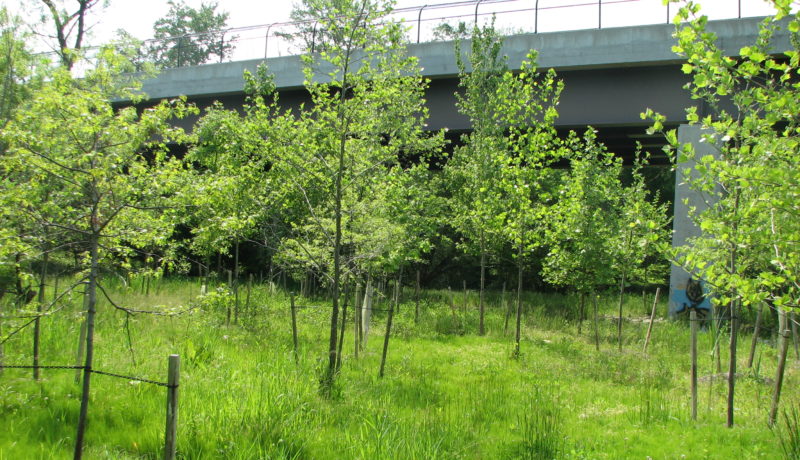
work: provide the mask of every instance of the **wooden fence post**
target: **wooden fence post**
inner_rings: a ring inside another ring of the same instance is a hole
[[[656,310],[657,305],[659,298],[660,291],[660,287],[658,287],[655,296],[650,316],[650,320],[647,331],[644,345],[643,349],[643,353],[647,354],[647,350],[651,336]]]
[[[165,450],[164,457],[165,460],[174,460],[176,457],[177,433],[178,399],[180,372],[180,359],[178,354],[169,355],[168,368],[167,410],[166,415]]]
[[[294,356],[296,364],[299,363],[298,350],[298,342],[296,320],[296,313],[294,297],[293,291],[290,295],[290,304],[291,312],[292,328],[293,344],[293,348]]]
[[[390,304],[384,342],[381,362],[379,376],[381,379],[384,375],[384,370],[388,348],[393,317],[394,305]]]
[[[698,329],[696,312],[693,308],[690,312],[690,319],[691,341],[690,345],[691,363],[691,414],[692,420],[697,421],[697,329]]]

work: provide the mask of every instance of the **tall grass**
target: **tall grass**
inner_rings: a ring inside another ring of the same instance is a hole
[[[446,291],[425,291],[419,323],[414,321],[414,301],[407,293],[394,324],[385,378],[377,377],[386,313],[375,312],[367,348],[354,359],[352,322],[346,327],[343,364],[334,396],[324,399],[318,392],[319,370],[326,352],[330,309],[323,299],[297,299],[297,305],[319,307],[298,310],[299,364],[293,359],[288,294],[259,284],[253,287],[248,308],[242,300],[239,325],[226,324],[226,310],[232,299],[224,287],[201,299],[197,280],[165,280],[152,283],[149,296],[117,279],[105,283],[116,303],[130,308],[180,313],[173,316],[126,315],[101,301],[97,330],[97,369],[164,381],[169,353],[181,354],[182,364],[178,449],[181,458],[397,459],[576,458],[775,458],[797,449],[796,423],[781,430],[783,443],[765,426],[769,389],[756,379],[745,379],[737,386],[738,426],[733,430],[724,429],[724,385],[717,381],[702,388],[700,420],[695,424],[688,419],[688,328],[677,322],[657,323],[648,357],[639,352],[647,323],[635,321],[642,316],[642,298],[632,295],[627,303],[623,353],[616,352],[615,296],[601,298],[600,321],[601,352],[595,352],[589,319],[577,336],[576,298],[524,292],[523,357],[512,360],[513,336],[503,334],[504,314],[496,292],[487,296],[487,336],[477,336],[477,294],[469,293],[464,311],[461,292],[456,293],[456,309],[451,311]],[[29,371],[7,370],[0,380],[0,459],[70,458],[79,402],[73,371],[44,370],[41,382],[32,382]],[[87,458],[159,459],[163,443],[165,392],[162,387],[99,375],[94,377],[87,445]],[[73,305],[43,322],[42,364],[73,364],[80,326],[77,297]],[[30,334],[27,330],[7,343],[7,363],[27,363],[30,359]],[[706,357],[714,338],[708,333],[700,333],[701,376],[713,374],[713,363]],[[797,368],[789,367],[784,388],[785,401],[797,403]],[[769,344],[761,344],[762,376],[774,372],[774,351]]]

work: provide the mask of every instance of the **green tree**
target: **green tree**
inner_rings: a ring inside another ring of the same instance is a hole
[[[147,46],[147,52],[151,60],[158,66],[164,68],[169,68],[203,64],[208,62],[213,57],[221,61],[230,55],[234,48],[231,42],[236,37],[228,36],[227,42],[224,31],[229,16],[228,12],[216,13],[218,3],[202,3],[199,9],[195,9],[188,6],[181,0],[177,1],[169,0],[170,9],[166,16],[156,21],[153,26],[154,40],[149,42]]]
[[[677,45],[672,48],[687,60],[681,69],[691,77],[687,87],[694,99],[701,101],[708,109],[708,115],[702,116],[694,106],[687,109],[688,123],[702,128],[704,142],[715,149],[715,153],[698,157],[692,144],[680,144],[676,130],[665,132],[672,152],[679,151],[678,162],[693,162],[693,172],[687,169],[685,179],[690,188],[705,197],[709,205],[706,209],[691,209],[691,217],[703,233],[683,246],[669,250],[670,258],[689,272],[707,282],[718,305],[730,308],[731,329],[727,424],[733,426],[738,314],[741,305],[754,305],[766,299],[779,309],[794,309],[800,307],[799,253],[800,229],[796,205],[800,175],[800,119],[800,85],[796,77],[800,63],[800,13],[791,13],[791,0],[775,0],[776,14],[761,22],[756,43],[739,49],[739,58],[728,57],[721,49],[714,34],[706,30],[708,20],[695,2],[688,2],[675,17]],[[780,31],[790,37],[790,48],[783,53],[775,51],[775,36]],[[649,110],[643,116],[654,119],[653,130],[663,130],[664,117]]]
[[[503,164],[497,161],[496,152],[505,148],[505,133],[506,125],[498,121],[504,95],[502,93],[505,74],[509,72],[505,57],[500,55],[502,40],[492,26],[473,29],[470,40],[470,49],[467,63],[462,57],[460,39],[456,43],[456,58],[460,76],[459,86],[463,89],[463,93],[456,93],[459,111],[469,117],[473,130],[471,134],[461,137],[464,145],[456,149],[446,168],[451,191],[452,225],[466,238],[461,247],[468,252],[477,253],[480,257],[479,333],[485,334],[484,317],[484,291],[487,265],[493,242],[500,240],[498,236],[504,223],[503,200],[499,185]]]
[[[505,239],[514,249],[518,275],[515,355],[519,355],[522,311],[521,298],[524,270],[527,260],[544,242],[544,231],[560,173],[551,166],[565,156],[564,144],[559,140],[554,124],[558,116],[556,107],[563,85],[552,69],[546,72],[539,72],[536,62],[537,52],[531,51],[521,65],[519,73],[506,73],[497,92],[501,99],[497,122],[509,128],[502,147],[494,152],[496,162],[501,165],[499,183],[503,200],[507,205],[505,209],[503,231]]]
[[[424,86],[416,61],[405,53],[402,25],[382,17],[391,7],[390,2],[325,0],[307,0],[302,3],[299,11],[309,11],[305,19],[318,22],[318,27],[329,36],[328,46],[317,54],[304,56],[307,89],[313,102],[302,114],[305,137],[296,139],[294,156],[284,158],[283,163],[292,179],[287,181],[303,198],[307,206],[308,219],[300,225],[314,225],[323,237],[331,257],[331,288],[333,305],[330,325],[329,364],[322,379],[323,390],[329,392],[334,381],[337,359],[337,326],[343,274],[343,239],[348,209],[358,205],[379,186],[380,173],[396,164],[402,151],[425,151],[419,145],[428,141],[422,130],[427,113],[423,103]]]
[[[178,195],[183,169],[182,162],[167,156],[166,142],[182,140],[182,131],[170,126],[169,121],[190,112],[181,102],[163,102],[140,112],[136,107],[114,108],[110,101],[114,98],[126,98],[138,103],[142,99],[133,92],[138,86],[120,72],[130,69],[121,58],[108,49],[102,49],[97,67],[87,72],[82,79],[74,79],[65,68],[56,70],[47,82],[17,114],[4,133],[10,151],[2,159],[4,170],[21,179],[3,196],[4,204],[23,209],[34,209],[47,227],[68,234],[70,243],[83,249],[81,282],[85,283],[87,323],[86,352],[81,403],[76,440],[75,458],[81,457],[89,401],[90,381],[94,355],[93,338],[98,290],[104,294],[99,271],[112,260],[130,255],[133,248],[166,243],[174,225],[166,198]],[[110,300],[118,308],[131,312]]]

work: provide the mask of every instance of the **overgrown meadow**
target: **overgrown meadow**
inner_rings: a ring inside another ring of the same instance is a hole
[[[227,309],[234,301],[224,285],[211,287],[207,296],[200,296],[200,285],[194,280],[169,279],[155,284],[147,296],[136,282],[130,287],[108,280],[111,298],[128,308],[173,310],[175,316],[126,315],[104,300],[99,304],[95,369],[164,382],[168,354],[181,355],[178,454],[180,458],[403,459],[564,459],[797,458],[797,360],[792,352],[782,395],[786,411],[775,429],[766,427],[776,360],[773,316],[767,316],[752,368],[745,368],[751,337],[745,333],[739,342],[740,374],[736,389],[737,425],[725,428],[726,380],[718,373],[711,352],[715,335],[713,326],[702,329],[698,342],[700,374],[698,421],[690,419],[689,366],[689,329],[685,321],[664,320],[666,304],[660,301],[647,355],[642,352],[653,293],[626,295],[622,352],[616,350],[616,296],[600,297],[598,328],[600,351],[596,351],[591,312],[578,333],[577,299],[565,295],[525,293],[521,355],[514,358],[513,319],[504,335],[505,309],[500,291],[487,294],[486,336],[478,336],[477,293],[426,291],[421,294],[419,323],[414,322],[414,291],[406,288],[394,319],[384,378],[377,378],[386,322],[385,303],[377,302],[365,348],[355,358],[351,300],[348,310],[341,369],[331,398],[321,397],[320,380],[324,374],[330,304],[322,298],[296,298],[297,311],[299,350],[297,365],[293,354],[289,294],[273,285],[253,285],[249,305],[242,295],[238,324],[225,325]],[[0,433],[0,459],[54,459],[72,456],[80,392],[73,370],[42,370],[42,380],[34,382],[30,370],[6,369],[0,379],[0,407],[4,428]],[[88,458],[160,458],[163,450],[166,388],[102,375],[94,375],[85,453]],[[67,313],[42,320],[42,365],[74,365],[81,322],[77,296],[65,300]],[[30,363],[31,332],[21,332],[6,343],[7,364]]]

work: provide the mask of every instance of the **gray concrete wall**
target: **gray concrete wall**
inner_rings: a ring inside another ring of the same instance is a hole
[[[681,145],[689,143],[693,146],[695,155],[677,165],[675,192],[672,247],[677,248],[686,245],[689,239],[701,235],[701,231],[692,219],[691,215],[701,212],[713,204],[712,197],[698,191],[690,189],[688,181],[699,176],[695,168],[699,159],[707,155],[717,156],[719,152],[713,143],[704,142],[702,129],[698,126],[682,125],[678,127],[678,140]],[[687,307],[695,306],[700,309],[711,310],[711,304],[708,298],[698,305],[687,299],[686,290],[688,281],[693,275],[673,264],[671,268],[670,283],[669,312],[673,315],[684,312]]]
[[[506,38],[502,52],[507,55],[511,68],[517,68],[531,48],[539,51],[539,65],[543,68],[554,68],[560,71],[616,67],[661,66],[678,63],[679,59],[671,50],[674,26],[664,24],[631,27],[515,35]],[[205,65],[165,70],[156,77],[145,82],[143,90],[153,98],[163,98],[184,95],[192,97],[219,96],[242,92],[242,74],[245,69],[252,71],[265,60],[255,60]],[[433,42],[409,46],[409,52],[419,59],[423,75],[432,79],[454,77],[458,72],[454,57],[454,42]],[[759,17],[710,22],[709,30],[716,33],[724,50],[729,54],[736,54],[741,47],[755,41]],[[276,77],[276,83],[280,89],[300,88],[303,82],[302,64],[298,56],[266,59],[267,64]],[[788,47],[788,38],[782,37],[779,41],[779,47]]]

